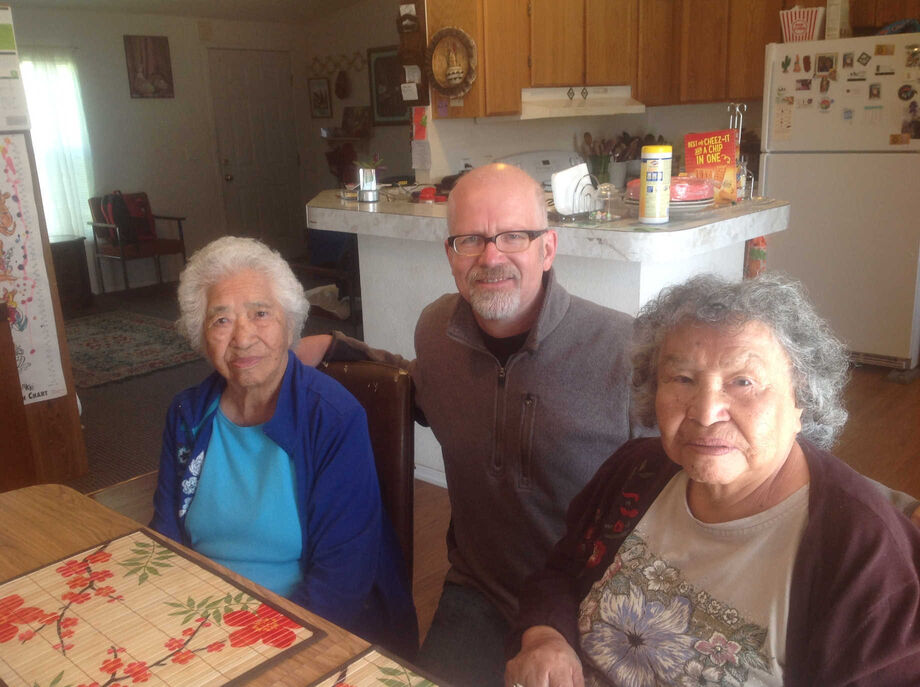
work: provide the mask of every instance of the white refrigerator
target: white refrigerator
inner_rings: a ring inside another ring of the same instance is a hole
[[[846,343],[855,361],[906,369],[917,367],[920,348],[920,33],[767,45],[759,175],[761,195],[787,200],[792,204],[789,228],[768,238],[767,267],[784,272],[804,283],[819,312]]]

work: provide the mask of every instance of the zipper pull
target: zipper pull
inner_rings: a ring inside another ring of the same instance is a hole
[[[506,374],[504,366],[498,370],[498,382],[500,387],[504,386]]]

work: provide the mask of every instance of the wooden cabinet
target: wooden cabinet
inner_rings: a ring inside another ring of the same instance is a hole
[[[531,85],[536,87],[580,85],[584,83],[585,69],[585,0],[562,2],[555,0],[531,0]]]
[[[585,84],[590,85],[632,85],[635,89],[638,55],[638,25],[640,0],[585,0]]]
[[[442,28],[451,27],[459,28],[469,35],[477,47],[477,76],[473,83],[470,91],[461,98],[451,98],[431,89],[432,117],[437,118],[466,118],[483,116],[485,95],[483,72],[483,0],[427,0],[428,41]]]
[[[483,52],[480,67],[485,89],[485,115],[506,115],[519,113],[521,109],[521,89],[530,86],[530,69],[528,63],[530,44],[528,0],[483,0]]]
[[[467,96],[453,101],[432,92],[434,118],[514,114],[520,112],[520,88],[592,85],[631,85],[634,98],[648,106],[755,99],[762,97],[765,45],[782,40],[779,13],[790,0],[547,0],[428,0],[429,37],[445,26],[455,26],[467,32],[479,46],[477,78]],[[873,22],[879,6],[920,6],[920,0],[859,0],[861,16],[867,16],[865,8],[871,1]],[[824,4],[824,0],[800,0],[801,4]]]
[[[729,20],[727,70],[727,95],[729,99],[738,100],[758,99],[762,97],[764,86],[764,69],[765,47],[768,43],[782,42],[782,35],[779,12],[782,8],[782,0],[761,0],[757,2],[732,2]]]
[[[869,35],[874,33],[879,29],[895,21],[911,18],[920,19],[920,0],[850,0],[849,7],[850,24],[854,31],[854,35]],[[790,9],[796,5],[804,7],[826,7],[826,0],[783,0],[783,9]]]
[[[638,66],[635,92],[637,99],[648,106],[672,104],[754,99],[761,97],[763,86],[764,50],[767,43],[781,41],[779,13],[784,0],[642,0],[639,4],[638,35]]]
[[[876,0],[875,5],[875,13],[873,26],[880,28],[892,22],[909,18],[920,19],[920,0]]]
[[[725,100],[727,93],[729,5],[730,0],[680,0],[679,40],[680,50],[680,102],[687,103]],[[746,1],[735,5],[748,5]]]
[[[638,33],[637,79],[634,94],[638,100],[648,106],[671,104],[678,101],[677,80],[678,55],[675,40],[677,21],[675,0],[642,0],[639,4]]]

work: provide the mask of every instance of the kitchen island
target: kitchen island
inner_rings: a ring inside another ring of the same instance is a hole
[[[554,266],[559,282],[573,294],[633,315],[663,287],[699,273],[712,272],[734,280],[742,278],[745,240],[786,230],[789,219],[789,203],[770,199],[757,199],[722,208],[675,214],[669,223],[652,227],[629,218],[588,226],[549,222],[560,237]],[[414,328],[422,308],[444,293],[457,291],[445,256],[446,204],[419,204],[408,201],[403,194],[383,189],[378,203],[361,203],[340,197],[338,190],[323,191],[306,205],[308,228],[358,234],[364,337],[369,344],[412,358]],[[416,426],[416,470],[418,478],[444,485],[444,476],[439,447],[429,429]]]

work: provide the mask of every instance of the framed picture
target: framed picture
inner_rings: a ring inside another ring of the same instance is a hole
[[[308,82],[311,116],[313,118],[332,118],[332,108],[328,78],[310,78]]]
[[[815,58],[816,64],[815,75],[826,75],[836,68],[837,64],[837,53],[818,53]]]
[[[174,92],[168,38],[164,36],[144,36],[124,35],[124,42],[130,94],[132,98],[174,98]]]
[[[368,49],[368,63],[370,98],[373,126],[409,124],[410,120],[410,107],[403,101],[401,87],[403,81],[401,61],[398,56],[398,45]]]

